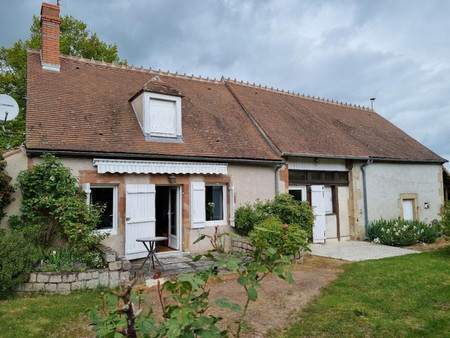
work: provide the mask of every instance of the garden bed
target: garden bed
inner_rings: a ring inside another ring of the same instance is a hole
[[[33,292],[66,293],[77,290],[84,289],[95,289],[100,286],[113,288],[119,285],[119,280],[129,280],[131,264],[128,260],[117,258],[114,253],[109,252],[105,254],[105,259],[108,264],[108,268],[102,269],[94,269],[76,272],[32,272],[28,282],[19,285],[17,291],[22,293]]]

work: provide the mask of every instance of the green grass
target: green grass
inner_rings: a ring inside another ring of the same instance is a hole
[[[297,315],[297,321],[283,332],[284,337],[315,336],[392,337],[450,337],[450,246],[437,251],[350,264],[339,278],[323,290],[322,295],[305,310]],[[272,332],[272,336],[280,337],[280,332]]]
[[[85,335],[88,332],[85,324],[89,322],[85,313],[86,309],[93,307],[99,303],[98,299],[100,291],[94,290],[92,291],[88,290],[67,295],[44,295],[22,296],[8,300],[0,301],[0,337],[47,337],[51,336],[64,337],[76,337]]]

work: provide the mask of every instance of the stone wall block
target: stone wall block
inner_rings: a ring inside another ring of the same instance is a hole
[[[92,277],[92,273],[90,272],[80,272],[78,275],[78,279],[79,281],[90,280]]]
[[[99,277],[99,273],[96,269],[96,271],[92,271],[92,278],[94,279],[98,279]]]
[[[58,293],[69,293],[71,290],[71,284],[69,283],[60,283],[56,284],[56,289]]]
[[[51,283],[60,283],[62,279],[61,276],[61,274],[54,274],[50,276],[49,281]]]
[[[69,274],[63,274],[62,276],[62,280],[60,280],[64,283],[71,283],[76,281],[76,274],[68,273]]]
[[[71,288],[73,290],[78,290],[86,288],[86,281],[82,280],[79,280],[79,281],[72,283]]]
[[[34,285],[33,284],[31,292],[32,291],[44,291],[45,289],[46,284],[44,283],[33,283]]]
[[[46,286],[44,287],[45,291],[50,292],[56,292],[56,286],[57,284],[48,283],[44,285]]]
[[[106,253],[104,256],[105,261],[108,263],[116,261],[116,255],[113,253]]]
[[[49,275],[45,273],[38,273],[36,277],[36,281],[39,283],[48,283],[49,281]]]
[[[127,260],[126,260],[122,262],[122,270],[127,271],[131,270],[131,262]]]
[[[119,271],[110,271],[109,276],[110,274],[109,287],[113,287],[118,286],[119,280]]]
[[[37,273],[31,273],[30,275],[29,282],[32,283],[36,282],[37,280]]]
[[[91,279],[87,281],[86,282],[86,288],[93,289],[97,288],[99,284],[99,280],[97,279]]]
[[[99,285],[105,286],[109,286],[109,271],[104,271],[99,273]]]
[[[119,277],[120,281],[122,281],[123,280],[128,282],[130,278],[130,272],[128,271],[121,271]]]
[[[122,267],[122,262],[118,261],[114,262],[111,262],[108,264],[109,270],[113,271],[117,271],[121,269]]]

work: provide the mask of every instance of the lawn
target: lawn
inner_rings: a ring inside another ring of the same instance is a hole
[[[73,337],[86,336],[88,328],[85,323],[88,322],[85,310],[98,304],[98,298],[101,291],[85,291],[64,295],[53,295],[49,296],[39,295],[18,297],[10,300],[0,301],[0,337],[47,337],[51,336],[66,337]]]
[[[272,285],[268,280],[255,303],[251,304],[248,320],[256,330],[266,325],[267,329],[287,325],[289,314],[294,324],[283,331],[271,331],[271,337],[327,336],[400,337],[428,336],[435,337],[450,336],[450,246],[437,251],[350,264],[344,264],[339,261],[320,259],[314,256],[305,258],[306,263],[297,267],[293,272],[295,283],[291,286],[276,279]],[[92,336],[85,311],[99,304],[98,298],[100,291],[85,291],[69,295],[35,296],[19,296],[10,300],[0,301],[0,337],[45,337],[49,336],[64,337]],[[225,280],[211,285],[211,302],[226,291],[239,297],[237,286],[229,281]],[[317,299],[304,308],[299,303],[314,290],[309,290],[316,284]],[[235,313],[224,313],[223,316],[233,320]],[[319,293],[320,285],[327,285],[330,279],[335,279],[330,283]],[[303,308],[302,312],[292,313],[294,308]],[[156,295],[153,304],[158,304]]]
[[[437,251],[350,264],[338,278],[323,290],[322,295],[300,313],[295,314],[294,324],[283,332],[284,337],[318,336],[393,337],[450,337],[450,245]],[[272,337],[279,337],[281,332],[271,332]]]

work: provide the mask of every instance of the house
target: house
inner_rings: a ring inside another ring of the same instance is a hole
[[[234,224],[234,210],[243,203],[273,198],[277,193],[288,192],[300,200],[309,200],[314,207],[316,217],[313,238],[315,242],[364,238],[368,221],[381,218],[419,219],[427,222],[436,219],[443,201],[442,163],[447,162],[370,109],[291,93],[225,79],[213,80],[78,58],[59,54],[59,7],[43,3],[42,8],[42,51],[28,51],[26,147],[10,152],[6,158],[12,177],[22,168],[38,163],[43,152],[53,152],[71,169],[88,195],[88,201],[106,203],[107,207],[100,229],[111,233],[105,243],[130,259],[145,256],[143,245],[135,240],[140,237],[162,235],[167,236],[166,250],[172,252],[186,251],[197,252],[207,248],[207,243],[192,244],[201,233],[212,234],[216,225],[228,232]],[[10,213],[18,210],[19,195],[15,204],[9,207]]]

